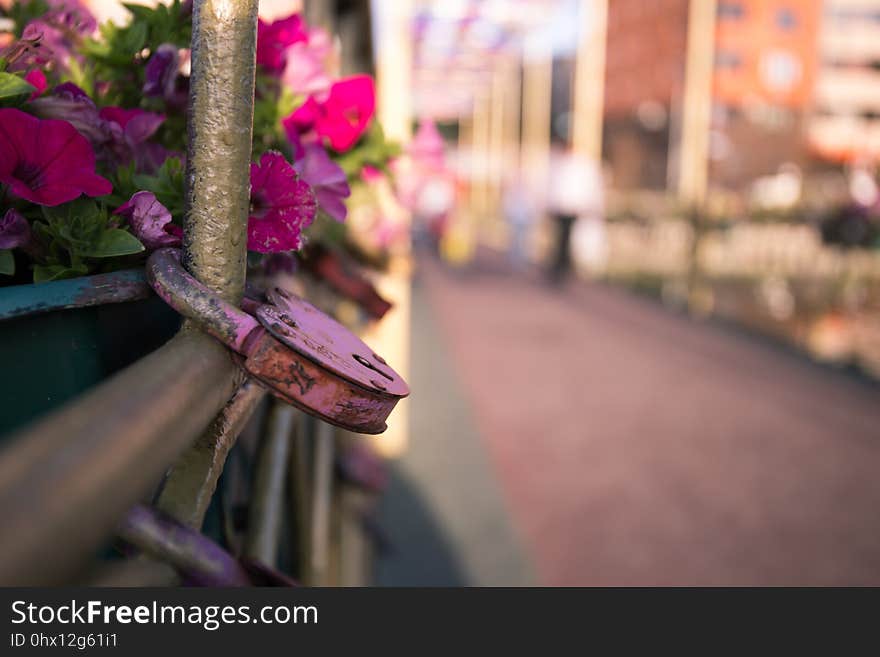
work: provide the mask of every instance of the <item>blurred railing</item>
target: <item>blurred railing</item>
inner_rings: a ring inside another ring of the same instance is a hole
[[[794,222],[735,222],[724,226],[706,222],[696,229],[693,220],[671,211],[661,218],[615,218],[605,225],[607,251],[599,274],[608,279],[638,288],[675,307],[686,308],[694,314],[727,319],[795,344],[817,359],[843,365],[853,365],[874,378],[880,377],[880,251],[871,248],[843,248],[825,243],[816,226]]]

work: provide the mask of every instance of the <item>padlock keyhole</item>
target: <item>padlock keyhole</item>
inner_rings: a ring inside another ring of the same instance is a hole
[[[352,357],[363,366],[376,372],[388,380],[393,381],[393,377],[389,375],[385,372],[375,366],[375,365],[359,354],[352,354]]]

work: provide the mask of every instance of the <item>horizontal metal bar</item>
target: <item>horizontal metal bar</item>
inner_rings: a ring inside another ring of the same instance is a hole
[[[85,587],[167,587],[180,585],[180,577],[173,567],[165,563],[142,555],[137,557],[103,564],[99,569],[89,573],[82,583]]]
[[[117,529],[118,536],[127,542],[143,550],[149,555],[174,567],[188,583],[203,586],[247,586],[251,584],[251,579],[247,571],[234,557],[208,538],[195,530],[154,509],[141,505],[137,505],[125,514]]]
[[[122,514],[152,489],[173,460],[202,432],[241,384],[243,375],[226,349],[212,338],[195,330],[183,330],[164,346],[16,436],[0,456],[0,584],[45,584],[68,579],[111,533]]]
[[[147,298],[153,294],[142,269],[133,269],[73,279],[26,285],[19,285],[3,288],[0,292],[0,321],[16,317],[44,313],[56,310],[117,303]]]

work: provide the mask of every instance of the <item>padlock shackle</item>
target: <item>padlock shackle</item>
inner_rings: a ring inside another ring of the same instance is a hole
[[[148,259],[146,265],[146,273],[149,283],[160,297],[183,316],[191,320],[200,328],[239,353],[245,353],[245,345],[249,337],[256,329],[263,330],[258,321],[253,317],[213,292],[187,272],[181,261],[181,251],[173,248],[166,248],[155,251]]]

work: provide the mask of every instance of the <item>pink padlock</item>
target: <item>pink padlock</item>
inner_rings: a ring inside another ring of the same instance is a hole
[[[409,394],[409,388],[400,375],[353,333],[303,299],[279,288],[267,292],[269,303],[259,305],[252,315],[225,301],[194,278],[183,267],[179,249],[162,249],[153,253],[147,261],[147,278],[158,295],[184,316],[235,351],[244,370],[277,397],[314,416],[353,432],[369,434],[381,433],[387,428],[386,420],[398,401]]]

